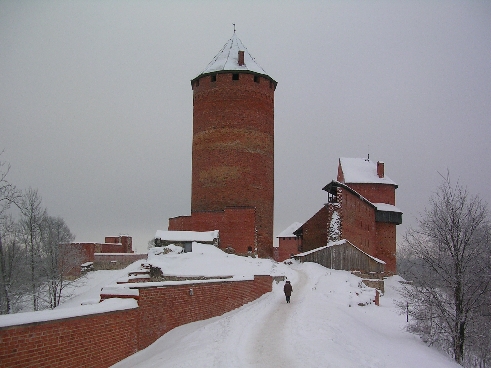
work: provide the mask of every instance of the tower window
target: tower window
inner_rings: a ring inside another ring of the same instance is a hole
[[[239,80],[239,73],[233,73],[232,76],[232,80]]]
[[[199,79],[197,79],[195,83],[195,86],[198,87],[199,85]]]
[[[260,81],[260,77],[256,75],[254,77],[254,81],[255,83],[259,83]]]
[[[216,78],[217,78],[216,74],[212,75],[211,76],[211,82],[216,82]]]

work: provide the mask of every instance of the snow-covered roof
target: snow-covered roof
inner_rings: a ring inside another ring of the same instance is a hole
[[[376,207],[378,211],[396,212],[401,213],[403,212],[398,208],[395,206],[389,204],[381,203],[373,203]]]
[[[227,42],[220,51],[199,75],[207,74],[215,72],[226,71],[248,71],[260,74],[267,75],[264,69],[256,62],[242,42],[237,36],[235,31],[233,35]],[[239,51],[244,51],[244,64],[239,66],[238,55]]]
[[[166,231],[158,230],[155,235],[155,238],[158,239],[172,241],[192,241],[201,242],[199,241],[209,242],[213,241],[218,238],[219,234],[218,230],[204,232],[188,231]]]
[[[284,237],[295,237],[297,236],[292,233],[302,226],[302,223],[298,222],[294,222],[284,230],[278,235],[276,236],[277,238]]]
[[[373,183],[398,185],[386,175],[382,178],[377,175],[377,163],[364,158],[340,158],[340,163],[344,178],[344,183]]]

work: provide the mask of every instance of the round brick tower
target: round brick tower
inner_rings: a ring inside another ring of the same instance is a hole
[[[277,83],[258,65],[234,32],[232,37],[204,70],[191,81],[193,92],[193,135],[192,158],[192,188],[191,213],[221,211],[227,208],[255,208],[255,224],[257,253],[261,257],[272,256],[274,192],[274,93]]]

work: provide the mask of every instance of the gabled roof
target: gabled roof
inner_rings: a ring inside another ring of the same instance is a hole
[[[398,185],[385,174],[382,178],[377,175],[377,163],[364,158],[340,158],[339,160],[345,183],[367,183],[388,184],[397,186]]]
[[[294,232],[302,226],[302,223],[298,222],[294,222],[288,227],[284,230],[278,235],[276,236],[277,238],[284,237],[296,237],[296,235],[294,235]]]
[[[371,202],[356,191],[347,185],[334,180],[333,180],[321,189],[329,193],[335,194],[338,187],[342,188],[350,192],[361,200],[370,205],[371,207],[376,208],[376,205]]]
[[[252,72],[266,76],[271,79],[264,70],[251,55],[240,39],[237,36],[235,31],[233,35],[227,42],[220,51],[198,76],[193,79],[193,80],[202,75],[225,71],[235,71]],[[244,51],[244,64],[239,66],[238,55],[238,51]]]

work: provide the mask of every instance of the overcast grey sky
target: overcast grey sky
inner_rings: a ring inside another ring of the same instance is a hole
[[[10,180],[20,188],[37,187],[50,214],[63,217],[79,241],[102,241],[105,236],[127,233],[134,237],[134,244],[142,251],[158,229],[166,229],[169,217],[189,214],[191,183],[192,93],[190,82],[212,59],[232,35],[235,22],[238,35],[254,58],[278,82],[275,97],[275,235],[295,221],[304,222],[327,201],[322,187],[337,176],[338,157],[367,157],[385,162],[385,173],[398,184],[396,204],[404,213],[404,224],[398,227],[398,237],[412,224],[441,180],[438,172],[450,171],[451,177],[491,204],[491,1],[112,1],[0,1],[0,142],[1,158],[11,163]]]

